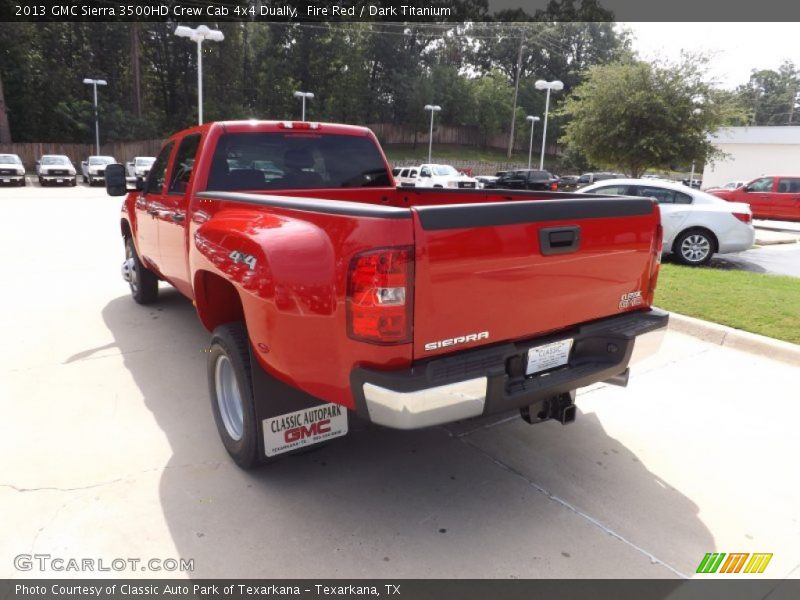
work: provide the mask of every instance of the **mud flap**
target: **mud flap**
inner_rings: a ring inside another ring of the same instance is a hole
[[[342,406],[323,402],[315,397],[287,384],[268,374],[261,366],[250,347],[249,351],[254,404],[258,434],[259,454],[262,460],[268,460],[274,456],[300,452],[319,445],[333,438],[345,435],[348,431],[348,410]],[[269,438],[272,443],[268,449],[266,442]],[[273,431],[272,422],[277,420]],[[269,429],[265,433],[265,423]]]

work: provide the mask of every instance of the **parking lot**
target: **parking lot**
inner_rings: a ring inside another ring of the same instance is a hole
[[[660,354],[635,368],[628,388],[599,385],[579,392],[577,421],[566,428],[553,422],[531,427],[513,415],[406,433],[352,422],[350,435],[318,450],[246,474],[232,464],[217,437],[208,400],[205,364],[206,335],[189,301],[167,288],[160,303],[145,308],[132,302],[120,274],[119,200],[80,183],[76,188],[0,188],[1,322],[6,342],[2,347],[0,450],[4,464],[0,481],[0,510],[6,517],[0,542],[0,577],[41,577],[41,571],[17,571],[13,558],[21,553],[83,558],[193,558],[193,573],[156,573],[160,576],[226,577],[531,578],[542,577],[690,578],[707,552],[773,552],[766,574],[776,579],[800,577],[800,500],[797,367],[670,332]],[[129,577],[153,576],[151,572],[129,571],[109,575]]]

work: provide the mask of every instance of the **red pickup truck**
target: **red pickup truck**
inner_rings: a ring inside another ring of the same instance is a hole
[[[751,181],[737,189],[721,189],[709,190],[709,193],[731,202],[740,202],[749,204],[754,218],[775,220],[800,221],[800,176],[764,176]]]
[[[220,437],[235,462],[244,468],[347,433],[349,412],[387,428],[414,429],[515,409],[530,423],[553,419],[566,423],[575,419],[574,390],[601,380],[625,385],[631,357],[656,348],[667,324],[667,314],[651,308],[660,263],[661,230],[658,206],[649,199],[527,192],[397,188],[374,134],[366,128],[325,123],[248,121],[210,123],[175,134],[165,145],[139,190],[127,192],[122,164],[106,168],[107,191],[112,195],[125,196],[120,222],[126,255],[122,271],[136,303],[157,301],[159,279],[171,284],[194,302],[201,322],[211,332],[207,381]]]

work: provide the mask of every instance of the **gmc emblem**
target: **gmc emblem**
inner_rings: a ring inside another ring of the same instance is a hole
[[[284,432],[284,440],[286,443],[290,443],[320,434],[327,433],[330,431],[330,419],[324,419],[307,426],[300,426],[295,428],[289,429]]]

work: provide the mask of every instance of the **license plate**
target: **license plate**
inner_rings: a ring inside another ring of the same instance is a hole
[[[61,178],[57,179],[56,180],[57,183],[62,183],[63,181],[63,179],[59,179]]]
[[[551,343],[529,349],[526,371],[526,375],[530,375],[539,372],[561,366],[568,362],[569,355],[573,342],[572,338]]]
[[[4,178],[3,181],[5,183],[10,183],[11,181],[10,179],[6,178]]]
[[[326,404],[262,420],[265,454],[270,457],[334,438],[346,435],[348,431],[347,409],[338,404]]]

